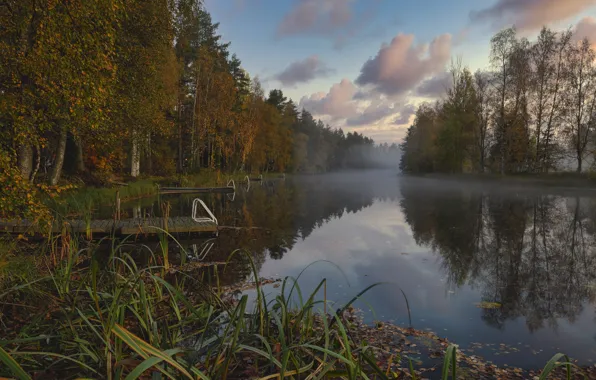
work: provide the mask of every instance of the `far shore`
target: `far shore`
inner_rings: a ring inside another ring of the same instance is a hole
[[[499,186],[531,187],[533,188],[540,187],[558,190],[576,190],[587,191],[596,190],[596,173],[592,172],[555,172],[551,173],[546,173],[534,174],[528,173],[503,175],[491,173],[459,173],[455,174],[443,173],[411,174],[402,174],[405,176],[410,176],[414,178],[419,178],[443,180],[458,182],[489,184]]]

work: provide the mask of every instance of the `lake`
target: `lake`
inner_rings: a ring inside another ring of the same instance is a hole
[[[198,196],[210,206],[224,228],[215,240],[181,239],[181,244],[192,256],[207,252],[206,244],[215,243],[203,260],[224,261],[233,250],[240,248],[250,251],[261,277],[297,276],[307,266],[299,281],[303,293],[310,292],[324,277],[328,280],[327,297],[339,307],[372,283],[383,283],[366,293],[355,305],[364,311],[367,321],[388,321],[404,326],[409,325],[408,310],[400,288],[408,298],[413,328],[430,330],[497,364],[528,368],[541,368],[554,353],[563,352],[589,366],[596,355],[596,192],[558,192],[552,189],[449,181],[401,176],[391,171],[369,171],[311,176],[296,176],[251,183],[250,190],[239,184],[236,194],[186,195],[161,196],[171,204],[170,215],[190,215],[191,200]],[[125,216],[161,213],[156,199],[141,199],[124,205]],[[246,261],[241,260],[219,280],[231,284],[248,278],[250,270]],[[102,210],[98,216],[109,217],[112,210]],[[274,293],[280,289],[271,287],[268,291]]]

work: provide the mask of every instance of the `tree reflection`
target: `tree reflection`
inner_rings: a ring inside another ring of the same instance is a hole
[[[296,243],[307,238],[317,229],[334,219],[340,218],[347,213],[356,213],[371,205],[377,200],[396,200],[398,192],[395,175],[380,180],[377,173],[372,181],[366,181],[362,175],[358,176],[341,175],[336,178],[332,175],[324,176],[308,176],[293,180],[267,180],[262,183],[252,184],[249,191],[239,190],[233,199],[223,194],[213,194],[201,197],[218,218],[221,229],[213,247],[204,261],[226,261],[231,253],[237,250],[241,250],[251,255],[255,267],[258,271],[267,258],[280,259],[292,249]],[[245,280],[251,275],[251,267],[248,260],[240,260],[237,255],[228,265],[225,273],[218,273],[220,284],[226,285]],[[192,201],[197,195],[181,195],[160,200],[171,202],[171,216],[189,215]],[[160,209],[157,199],[138,201],[134,207],[137,213],[145,215],[159,215]],[[196,246],[195,250],[201,251],[204,240],[183,236],[178,236],[178,240],[186,251],[192,251],[192,245]]]
[[[222,231],[218,240],[220,250],[227,251],[240,248],[245,249],[257,255],[268,256],[274,259],[280,259],[293,248],[298,241],[306,239],[318,228],[334,219],[339,219],[346,213],[356,213],[373,204],[376,199],[397,199],[396,180],[391,181],[392,186],[382,186],[364,181],[350,181],[346,182],[329,180],[318,176],[312,176],[293,181],[278,181],[265,183],[261,186],[255,186],[247,193],[242,194],[233,201],[219,202],[212,200],[211,204],[220,220],[220,225],[231,227]]]
[[[401,208],[418,244],[430,247],[442,257],[444,269],[451,284],[459,286],[466,284],[481,290],[482,301],[500,303],[502,307],[495,309],[484,309],[482,318],[487,324],[502,329],[506,321],[524,316],[530,332],[548,326],[555,329],[560,318],[573,322],[587,302],[593,302],[595,298],[596,274],[593,269],[596,263],[595,218],[593,200],[577,196],[572,198],[554,195],[519,194],[515,195],[461,188],[423,192],[405,182],[401,186]]]

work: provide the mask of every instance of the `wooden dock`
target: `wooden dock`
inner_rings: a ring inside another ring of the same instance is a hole
[[[66,227],[71,233],[78,234],[85,234],[89,232],[93,234],[104,235],[124,236],[133,235],[156,235],[165,230],[172,234],[187,233],[209,233],[213,234],[217,233],[218,229],[217,223],[210,221],[201,221],[197,222],[190,217],[173,217],[167,218],[167,227],[165,218],[157,217],[151,218],[137,218],[117,220],[110,219],[106,220],[91,220],[88,226],[84,220],[69,220],[62,223],[55,222],[52,226],[52,233],[60,233]],[[33,225],[31,222],[24,220],[0,220],[0,232],[16,234],[34,233],[35,234],[46,234],[50,231]]]

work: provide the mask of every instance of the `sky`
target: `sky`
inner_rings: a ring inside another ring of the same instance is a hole
[[[362,133],[380,143],[400,143],[412,122],[417,106],[423,102],[433,102],[443,97],[449,82],[447,71],[451,63],[459,59],[472,71],[489,69],[490,38],[504,27],[515,26],[519,34],[532,40],[544,25],[558,31],[572,29],[579,38],[587,37],[596,43],[596,0],[205,0],[205,5],[215,22],[220,22],[219,30],[224,40],[231,42],[230,51],[237,54],[251,77],[258,77],[266,91],[280,89],[298,105],[335,128]]]

